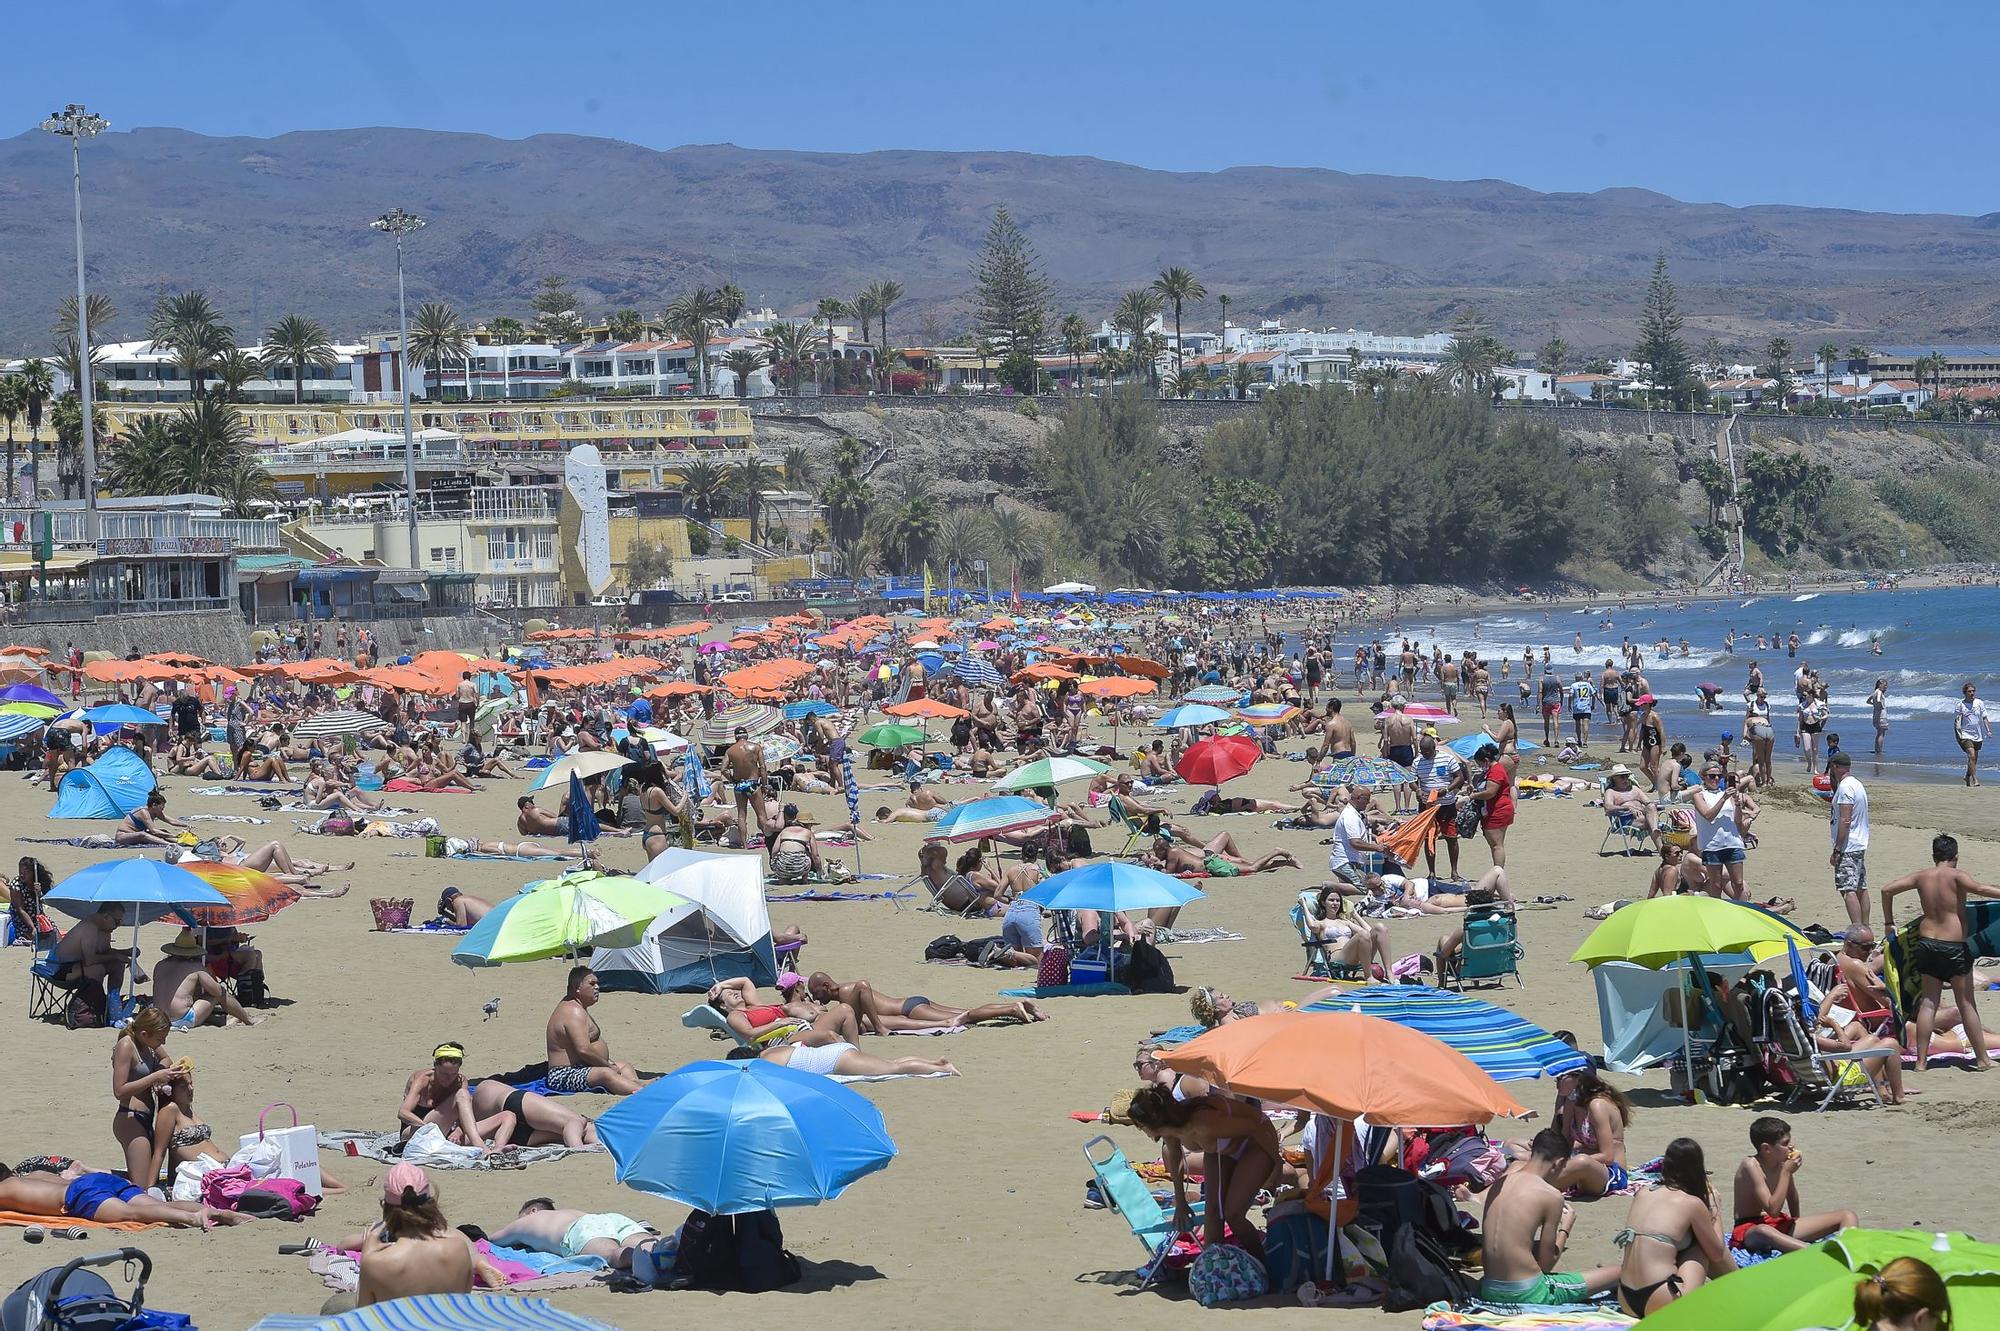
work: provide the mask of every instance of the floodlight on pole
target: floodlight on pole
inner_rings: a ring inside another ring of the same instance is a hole
[[[407,530],[410,567],[421,569],[419,547],[411,399],[410,369],[404,276],[403,238],[425,225],[424,219],[398,207],[370,222],[372,228],[394,236],[396,246],[399,328],[398,360],[402,395],[405,466]]]
[[[78,370],[80,382],[75,386],[81,406],[82,484],[86,541],[94,543],[98,538],[93,394],[94,390],[87,309],[81,193],[81,143],[108,128],[111,122],[78,104],[69,104],[40,123],[43,131],[70,139],[72,151],[77,307]],[[9,497],[13,496],[16,478],[10,475],[7,482]]]

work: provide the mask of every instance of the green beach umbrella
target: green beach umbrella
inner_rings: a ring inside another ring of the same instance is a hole
[[[1687,895],[1640,900],[1617,910],[1586,938],[1570,960],[1593,965],[1609,961],[1626,961],[1657,969],[1688,956],[1761,950],[1767,945],[1781,952],[1788,941],[1808,949],[1812,942],[1776,915],[1733,901],[1701,895]]]
[[[453,950],[452,961],[470,968],[577,955],[584,946],[634,946],[646,927],[662,913],[685,902],[683,898],[659,886],[632,878],[583,870],[535,884],[495,906]]]
[[[1009,791],[1055,786],[1065,782],[1084,779],[1111,771],[1107,765],[1089,760],[1064,756],[1058,756],[1030,763],[1008,774],[994,785],[994,790]]]
[[[898,748],[925,742],[928,737],[927,732],[921,728],[886,722],[864,731],[858,736],[859,742],[878,748]]]
[[[1965,1234],[1855,1229],[1818,1244],[1730,1274],[1703,1285],[1643,1321],[1647,1331],[1797,1331],[1801,1328],[1830,1328],[1841,1331],[1852,1326],[1853,1293],[1857,1276],[1873,1275],[1894,1258],[1909,1256],[1928,1263],[1944,1278],[1950,1295],[1954,1327],[2000,1327],[2000,1246],[1975,1241]]]

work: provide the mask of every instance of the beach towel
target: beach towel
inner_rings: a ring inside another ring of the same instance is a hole
[[[1157,929],[1152,937],[1156,945],[1192,945],[1228,941],[1246,941],[1246,936],[1218,927],[1185,930],[1169,928]]]
[[[0,1226],[26,1227],[39,1225],[52,1229],[75,1227],[97,1231],[134,1232],[165,1227],[165,1222],[108,1221],[83,1220],[65,1215],[45,1216],[0,1209]]]
[[[406,1162],[438,1170],[488,1170],[516,1168],[558,1159],[573,1153],[604,1153],[604,1146],[569,1147],[560,1145],[522,1147],[494,1156],[484,1156],[478,1148],[458,1146],[447,1141],[435,1124],[428,1124],[397,1151],[399,1132],[323,1130],[317,1133],[319,1147],[339,1153],[351,1142],[357,1155],[382,1163]]]
[[[458,926],[434,919],[421,924],[386,930],[371,930],[370,933],[395,934],[437,935],[458,936],[470,932],[471,926]]]
[[[474,1246],[507,1280],[507,1290],[526,1293],[558,1289],[582,1288],[601,1282],[609,1268],[603,1258],[592,1256],[564,1259],[480,1240]],[[358,1289],[358,1253],[331,1248],[307,1254],[309,1268],[330,1290],[352,1292]],[[554,1264],[546,1270],[540,1263]]]
[[[941,1071],[917,1074],[901,1073],[860,1076],[837,1074],[826,1074],[830,1080],[842,1083],[875,1082],[903,1079],[929,1079],[954,1075]]]
[[[92,835],[73,837],[43,837],[17,836],[16,841],[32,844],[68,846],[78,848],[103,849],[111,849],[116,847],[115,837],[107,834],[92,834]]]
[[[906,1036],[937,1036],[961,1033],[969,1028],[964,1025],[938,1025],[924,1027],[894,1030],[882,1032],[887,1035]]]
[[[787,894],[767,894],[766,902],[796,903],[801,902],[817,902],[899,900],[914,897],[914,893],[892,891],[880,892],[809,891]]]
[[[457,794],[472,793],[456,787],[434,789],[407,778],[399,777],[385,782],[382,788],[387,793]]]
[[[1425,1331],[1540,1331],[1544,1328],[1564,1328],[1570,1331],[1619,1331],[1637,1324],[1637,1320],[1626,1315],[1613,1304],[1594,1305],[1588,1308],[1574,1307],[1550,1308],[1489,1304],[1473,1299],[1463,1311],[1441,1302],[1425,1307],[1422,1325]]]
[[[185,815],[185,822],[208,822],[256,825],[267,825],[270,820],[260,817],[248,815],[192,813]]]
[[[1157,1047],[1161,1047],[1182,1044],[1207,1032],[1208,1028],[1197,1024],[1189,1024],[1172,1028],[1150,1038],[1147,1043]]]
[[[1129,995],[1132,991],[1126,985],[1107,982],[1029,987],[1002,989],[999,996],[1023,998],[1045,998],[1079,996]]]

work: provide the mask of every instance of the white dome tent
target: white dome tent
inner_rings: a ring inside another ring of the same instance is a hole
[[[745,977],[760,985],[774,984],[778,974],[764,889],[762,855],[668,848],[635,876],[668,889],[688,902],[657,917],[634,947],[596,950],[590,963],[604,989],[658,993],[703,991],[720,979]]]

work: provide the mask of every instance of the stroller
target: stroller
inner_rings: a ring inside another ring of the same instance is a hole
[[[144,1291],[153,1269],[147,1253],[130,1247],[80,1258],[44,1271],[19,1286],[0,1303],[0,1331],[144,1331],[150,1327],[162,1331],[194,1331],[194,1322],[185,1314],[151,1311],[144,1308]],[[105,1278],[86,1268],[113,1266],[122,1262],[130,1275],[136,1270],[131,1298],[120,1298]]]

